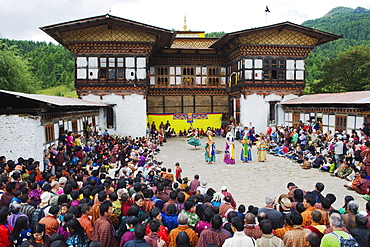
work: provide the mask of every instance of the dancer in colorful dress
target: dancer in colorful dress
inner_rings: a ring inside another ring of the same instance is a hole
[[[226,145],[225,149],[224,160],[223,161],[227,164],[235,164],[235,149],[234,138],[231,132],[228,132],[226,135]]]
[[[195,150],[197,146],[201,146],[202,145],[199,139],[197,130],[194,128],[191,133],[189,133],[187,137],[191,139],[188,139],[188,144],[195,147]]]
[[[245,130],[244,135],[241,141],[242,144],[241,159],[244,162],[242,163],[247,163],[248,161],[252,161],[252,157],[250,143],[250,141],[247,130],[246,132]]]
[[[214,140],[213,142],[212,137],[210,134],[208,137],[208,140],[205,145],[205,161],[209,163],[207,164],[211,164],[216,161],[215,150],[216,146]]]
[[[263,136],[261,137],[257,137],[257,141],[258,140],[256,144],[257,148],[258,160],[260,162],[264,162],[267,158],[266,159],[267,146],[265,141],[264,140]]]

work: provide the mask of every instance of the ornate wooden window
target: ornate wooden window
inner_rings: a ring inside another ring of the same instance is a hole
[[[283,80],[285,79],[284,74],[285,70],[284,66],[285,62],[283,59],[267,58],[264,59],[263,70],[263,79],[266,80]]]
[[[209,67],[207,73],[208,71],[208,85],[211,86],[216,86],[220,85],[221,80],[220,78],[220,74],[221,68],[217,67]]]
[[[168,78],[169,73],[169,69],[168,67],[160,66],[161,67],[156,67],[156,85],[162,86],[170,84],[169,83],[169,76]]]
[[[195,83],[195,68],[193,67],[182,67],[182,84],[185,85],[194,85]]]
[[[48,142],[54,141],[55,136],[54,133],[54,124],[49,124],[51,125],[45,125],[45,141]]]
[[[76,62],[76,68],[77,72],[76,75],[77,79],[102,80],[142,80],[146,80],[147,76],[146,65],[146,57],[127,57],[105,56],[101,56],[99,57],[77,57]]]

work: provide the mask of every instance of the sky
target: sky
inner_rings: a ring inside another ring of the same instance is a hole
[[[186,0],[182,1],[174,0],[0,0],[0,37],[17,40],[27,40],[56,42],[38,28],[41,27],[89,17],[104,15],[108,13],[115,16],[167,29],[183,30],[184,16],[186,16],[188,30],[211,32],[231,32],[289,21],[298,24],[310,19],[315,19],[323,16],[335,7],[342,6],[354,8],[359,7],[370,9],[370,0],[355,0],[351,1],[345,0],[278,0],[261,0],[257,1],[245,0]],[[264,13],[267,5],[271,13]]]

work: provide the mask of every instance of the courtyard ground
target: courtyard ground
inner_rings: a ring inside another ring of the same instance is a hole
[[[354,191],[347,190],[344,186],[348,181],[334,177],[331,177],[329,173],[321,172],[317,169],[304,170],[300,168],[298,164],[288,159],[271,155],[267,155],[267,162],[257,162],[256,146],[253,146],[252,153],[253,161],[248,163],[242,163],[240,160],[241,144],[235,141],[236,147],[235,153],[236,159],[236,165],[228,165],[223,162],[223,156],[225,145],[225,139],[221,137],[215,137],[216,147],[216,162],[213,164],[207,164],[204,159],[204,147],[202,146],[195,148],[187,144],[187,138],[179,137],[168,139],[157,156],[157,161],[163,161],[163,165],[167,168],[175,169],[175,163],[179,162],[183,170],[182,177],[188,177],[191,181],[196,173],[200,175],[200,181],[206,180],[208,183],[207,188],[212,188],[218,192],[223,185],[227,186],[228,190],[233,196],[237,204],[251,205],[262,207],[264,206],[264,198],[266,194],[272,193],[277,196],[288,192],[286,186],[288,182],[294,182],[298,187],[308,191],[313,190],[316,182],[321,182],[326,186],[322,194],[331,193],[336,195],[337,199],[333,206],[337,209],[343,206],[344,196],[349,195],[353,196],[360,206],[360,210],[365,210],[365,205],[367,201]],[[206,143],[207,137],[200,138],[203,146]]]

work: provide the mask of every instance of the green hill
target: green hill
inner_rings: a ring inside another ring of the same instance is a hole
[[[72,54],[65,48],[59,45],[55,45],[52,43],[29,41],[23,41],[4,39],[0,39],[0,43],[5,43],[7,46],[16,48],[18,54],[28,61],[37,88],[35,90],[40,90],[60,86],[66,86],[73,91],[75,90],[68,85],[73,85],[74,81],[74,59]],[[57,95],[63,94],[67,93],[64,88],[63,92],[58,92],[61,90],[56,90]]]
[[[303,22],[301,25],[336,34],[342,36],[342,38],[338,40],[316,47],[306,60],[307,76],[307,84],[306,93],[315,93],[311,91],[310,84],[319,78],[324,61],[337,57],[341,53],[352,47],[370,44],[370,10],[359,7],[355,9],[344,7],[336,7],[320,18]]]

